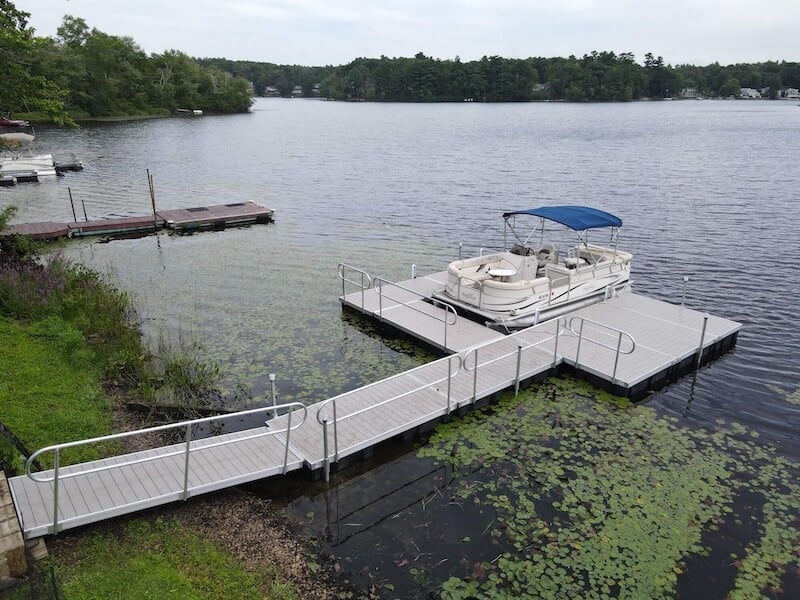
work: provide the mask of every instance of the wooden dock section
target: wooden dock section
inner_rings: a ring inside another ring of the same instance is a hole
[[[142,233],[151,233],[163,228],[181,232],[186,232],[204,229],[223,229],[229,226],[237,226],[258,223],[271,223],[274,218],[274,210],[249,201],[244,202],[185,209],[162,210],[150,215],[139,217],[125,217],[78,221],[69,223],[45,222],[13,225],[0,232],[0,237],[8,237],[12,235],[20,235],[39,240],[51,240],[65,238],[103,235],[108,236]]]
[[[450,414],[488,402],[503,390],[512,389],[565,369],[611,388],[616,393],[636,397],[662,386],[733,347],[741,324],[628,292],[539,325],[506,336],[473,323],[485,331],[485,338],[472,344],[478,333],[470,326],[458,333],[443,331],[449,310],[420,300],[419,295],[439,285],[441,274],[397,284],[376,280],[377,287],[360,290],[357,297],[342,296],[342,303],[409,333],[419,330],[419,338],[451,354],[437,360],[302,409],[306,418],[299,419],[297,410],[270,420],[267,426],[153,449],[60,468],[57,475],[53,469],[34,474],[41,482],[24,475],[8,480],[25,538],[33,538],[219,489],[303,468],[325,474],[356,459],[380,442],[401,435],[412,435],[431,427]],[[193,423],[207,422],[214,417],[183,424],[189,432]],[[454,323],[468,322],[458,316]]]

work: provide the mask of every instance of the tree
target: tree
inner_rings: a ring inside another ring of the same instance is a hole
[[[11,111],[44,111],[54,122],[70,124],[71,120],[65,111],[63,102],[64,92],[55,84],[34,70],[37,43],[33,35],[33,30],[27,27],[29,13],[18,10],[13,3],[7,0],[0,0],[0,110]]]

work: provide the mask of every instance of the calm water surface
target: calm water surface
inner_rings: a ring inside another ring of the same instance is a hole
[[[242,384],[257,397],[267,392],[267,373],[276,372],[281,399],[313,402],[406,369],[433,357],[412,343],[375,335],[368,324],[340,314],[336,265],[343,261],[391,279],[407,279],[413,262],[421,273],[440,270],[456,255],[459,241],[471,250],[502,245],[502,211],[551,203],[590,204],[617,214],[624,220],[620,246],[633,253],[636,291],[679,303],[685,274],[690,277],[687,305],[744,323],[736,349],[700,373],[650,397],[647,403],[695,428],[723,419],[742,423],[785,456],[800,459],[800,407],[785,400],[800,387],[800,337],[796,317],[800,280],[797,195],[800,184],[800,109],[792,103],[703,101],[596,105],[550,104],[488,105],[352,104],[278,99],[257,101],[250,115],[87,125],[78,130],[39,129],[40,150],[76,153],[86,170],[48,182],[0,189],[0,206],[18,205],[17,221],[72,219],[67,187],[91,217],[146,214],[149,208],[146,168],[154,175],[158,206],[172,208],[252,200],[276,209],[276,224],[188,236],[161,235],[102,244],[85,240],[69,244],[66,254],[111,274],[121,287],[135,295],[148,334],[202,344],[202,353],[223,363],[227,388]]]

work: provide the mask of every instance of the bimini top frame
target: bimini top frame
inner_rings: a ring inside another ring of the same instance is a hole
[[[611,246],[616,247],[619,229],[622,225],[622,221],[619,217],[601,210],[584,206],[564,205],[562,206],[546,206],[523,210],[511,211],[503,213],[506,227],[506,233],[509,228],[515,238],[526,246],[536,230],[541,232],[542,242],[544,237],[544,220],[552,221],[563,225],[577,232],[579,239],[584,245],[588,244],[587,230],[591,229],[611,227]],[[535,216],[540,218],[540,225],[531,230],[525,239],[521,238],[514,229],[514,222],[517,215]],[[504,246],[507,246],[504,238]]]

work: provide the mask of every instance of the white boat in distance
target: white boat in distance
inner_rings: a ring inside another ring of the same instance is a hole
[[[512,234],[516,241],[510,248],[501,252],[458,260],[448,264],[446,288],[433,294],[434,298],[456,307],[496,328],[510,329],[530,326],[616,294],[629,284],[632,255],[617,249],[617,241],[623,220],[607,212],[584,206],[546,206],[538,208],[503,213],[505,225],[504,248],[508,248],[508,233]],[[577,233],[577,244],[563,251],[544,241],[545,222],[555,222],[571,229]],[[611,229],[610,243],[606,247],[588,242],[588,231],[602,228]],[[526,235],[520,235],[516,221],[518,217],[537,217]],[[538,232],[538,244],[535,248],[529,245]]]
[[[56,176],[57,172],[55,161],[52,154],[34,154],[30,147],[36,137],[30,125],[25,125],[30,131],[26,131],[20,126],[0,128],[0,139],[4,144],[3,152],[0,156],[0,177],[6,178],[25,177]]]

